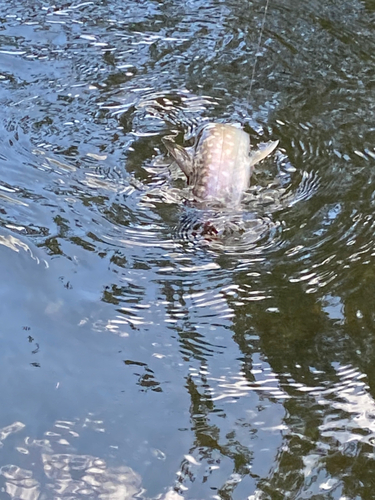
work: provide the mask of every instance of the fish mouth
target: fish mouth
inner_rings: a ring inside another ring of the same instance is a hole
[[[179,224],[178,233],[184,239],[201,239],[207,241],[224,241],[229,238],[239,240],[245,231],[243,212],[238,212],[220,211],[206,208],[205,210],[188,210],[183,214]]]

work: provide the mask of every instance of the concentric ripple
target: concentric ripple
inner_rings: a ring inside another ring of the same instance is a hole
[[[1,0],[0,93],[2,108],[0,123],[0,225],[2,338],[0,395],[2,399],[0,490],[10,498],[124,498],[128,496],[161,499],[372,498],[374,473],[374,207],[375,203],[374,92],[374,2],[370,0],[309,0],[297,3],[289,0],[262,1],[218,0],[126,2],[122,0],[49,2]],[[192,146],[199,126],[207,122],[240,123],[255,149],[264,141],[279,140],[278,151],[257,166],[238,210],[197,206],[181,171],[168,157],[162,138],[173,134],[177,145]]]

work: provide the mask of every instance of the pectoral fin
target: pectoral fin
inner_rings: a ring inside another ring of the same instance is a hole
[[[181,146],[175,143],[171,136],[167,136],[163,138],[162,137],[162,141],[165,146],[170,154],[176,162],[186,176],[188,181],[193,171],[193,164],[192,159],[185,149]]]
[[[269,141],[269,142],[265,144],[256,151],[251,154],[250,157],[250,166],[253,167],[254,165],[262,160],[275,150],[279,142],[280,141]]]

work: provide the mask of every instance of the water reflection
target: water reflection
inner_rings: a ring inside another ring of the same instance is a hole
[[[24,500],[35,500],[49,496],[64,498],[80,498],[88,495],[96,498],[107,499],[117,499],[130,498],[141,491],[141,479],[131,468],[125,466],[109,467],[102,458],[72,453],[72,441],[77,438],[82,431],[91,424],[98,426],[99,422],[94,422],[88,417],[84,422],[56,421],[54,427],[45,433],[44,439],[34,439],[29,436],[25,425],[20,422],[16,422],[0,430],[2,446],[8,447],[4,440],[12,439],[13,433],[21,433],[23,438],[22,446],[15,448],[19,455],[19,463],[27,462],[28,458],[39,463],[44,473],[42,482],[40,472],[33,462],[31,469],[26,469],[21,466],[10,464],[2,465],[0,474],[4,492],[11,498],[16,498]]]
[[[2,103],[0,162],[0,263],[1,359],[0,468],[3,493],[8,498],[180,498],[262,499],[307,498],[372,498],[374,463],[373,223],[374,193],[373,95],[374,13],[372,2],[295,2],[271,1],[261,49],[256,48],[265,2],[249,4],[233,0],[201,2],[110,2],[69,2],[62,5],[2,2],[0,49],[0,95]],[[272,137],[281,140],[277,156],[258,169],[232,229],[226,214],[205,212],[189,205],[183,177],[167,160],[161,138],[174,132],[179,143],[190,144],[203,121],[241,122],[255,145]],[[204,220],[215,220],[224,238],[202,238],[195,228]],[[252,94],[248,96],[250,74],[256,58],[257,66]]]

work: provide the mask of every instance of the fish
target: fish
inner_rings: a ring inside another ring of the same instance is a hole
[[[187,178],[187,184],[192,187],[192,194],[195,201],[209,206],[218,204],[227,207],[239,207],[244,193],[250,185],[250,179],[255,165],[273,152],[280,141],[270,141],[255,151],[251,151],[249,135],[242,129],[232,124],[214,123],[212,122],[202,127],[192,148],[185,148],[175,143],[173,136],[167,136],[161,139],[167,150]]]

